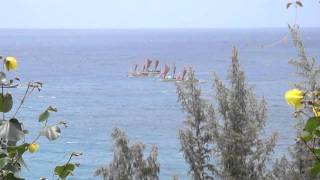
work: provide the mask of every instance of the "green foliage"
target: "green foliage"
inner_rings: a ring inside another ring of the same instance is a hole
[[[113,130],[112,137],[115,141],[114,148],[114,155],[113,160],[108,166],[100,168],[95,172],[95,176],[102,176],[104,180],[129,180],[133,179],[150,180],[159,180],[160,165],[157,161],[158,152],[158,148],[154,145],[149,156],[147,159],[143,159],[143,152],[145,148],[145,145],[141,143],[137,143],[130,145],[129,140],[126,135],[122,130],[116,128]]]
[[[258,136],[263,130],[266,120],[266,101],[262,98],[259,102],[256,98],[252,88],[247,84],[244,71],[241,69],[236,48],[234,48],[232,52],[232,60],[229,71],[228,79],[230,84],[228,88],[216,75],[214,82],[214,86],[216,90],[216,98],[219,106],[217,111],[221,114],[221,125],[220,133],[214,136],[214,141],[217,145],[217,150],[221,156],[220,160],[222,164],[221,173],[223,179],[265,179],[268,172],[266,165],[275,146],[276,134],[274,134],[268,139],[262,139]]]
[[[12,179],[13,177],[19,179],[18,174],[18,173],[21,169],[21,166],[24,166],[25,164],[23,160],[22,156],[27,150],[27,148],[29,144],[26,143],[21,145],[12,147],[8,147],[7,150],[2,150],[0,154],[0,169],[1,169],[0,173],[0,177],[5,179],[7,178]]]
[[[215,167],[210,161],[210,157],[213,152],[213,148],[209,146],[212,139],[210,132],[210,123],[214,122],[214,110],[210,104],[200,97],[201,96],[201,92],[199,84],[194,82],[197,82],[193,71],[188,73],[188,78],[190,81],[183,83],[177,84],[177,89],[178,99],[181,103],[183,110],[187,112],[188,116],[184,123],[188,126],[186,128],[179,130],[179,137],[181,145],[181,151],[183,152],[185,160],[189,165],[189,173],[194,180],[212,179],[216,173]]]
[[[5,113],[10,111],[12,109],[13,103],[13,99],[11,94],[9,93],[7,93],[4,95],[0,93],[0,112],[5,112]]]
[[[3,177],[0,175],[1,178],[3,178],[3,180],[25,180],[25,179],[17,177],[11,172],[6,172],[8,173],[5,173]]]
[[[10,158],[14,158],[16,156],[22,156],[28,149],[29,143],[24,143],[24,144],[17,146],[7,147],[7,151],[9,155]]]
[[[50,115],[50,112],[57,112],[57,109],[52,107],[53,106],[49,106],[44,112],[39,115],[38,121],[40,122],[47,121]]]
[[[1,88],[0,99],[0,110],[2,117],[0,120],[0,147],[1,145],[0,154],[0,179],[16,180],[21,179],[19,176],[21,169],[26,166],[22,155],[28,151],[33,154],[38,150],[39,146],[36,142],[42,135],[46,137],[50,140],[55,140],[60,136],[61,130],[59,126],[66,126],[66,122],[61,122],[54,124],[48,125],[48,119],[51,112],[57,112],[57,109],[50,106],[42,113],[40,115],[38,119],[40,123],[44,122],[37,137],[35,137],[33,141],[29,143],[25,141],[25,135],[29,132],[24,127],[23,123],[18,120],[17,116],[26,100],[34,91],[36,88],[39,92],[42,87],[42,82],[29,82],[25,93],[12,116],[8,121],[6,113],[11,112],[13,105],[13,96],[8,92],[9,88],[15,88],[19,86],[20,82],[19,78],[15,78],[9,80],[5,70],[15,70],[17,66],[17,60],[13,57],[8,57],[4,59],[0,56],[0,60],[3,60],[3,68],[0,74],[0,84]],[[57,174],[64,180],[75,168],[71,170],[68,164],[63,172],[58,166],[56,169]],[[75,154],[71,155],[75,157]]]
[[[179,136],[181,144],[181,150],[184,154],[185,159],[191,169],[189,169],[192,179],[199,180],[218,178],[219,179],[265,179],[268,175],[268,171],[266,165],[275,145],[276,134],[267,140],[260,139],[259,134],[264,128],[266,117],[266,104],[264,100],[258,102],[251,87],[246,84],[244,73],[240,67],[237,50],[234,48],[232,54],[232,59],[228,79],[230,83],[229,87],[225,86],[219,78],[215,75],[214,84],[216,95],[217,105],[216,109],[207,101],[202,98],[199,84],[195,83],[186,83],[177,85],[178,98],[182,105],[182,109],[189,113],[185,122],[187,126],[185,129],[179,131]],[[194,78],[193,72],[190,78]]]
[[[47,121],[48,117],[49,119],[49,115],[50,115],[48,110],[47,110],[42,113],[40,115],[38,119],[39,122]]]
[[[283,171],[287,171],[289,177],[294,177],[294,179],[301,179],[306,180],[319,179],[320,165],[319,166],[320,158],[319,153],[320,133],[319,104],[320,101],[318,92],[320,87],[319,81],[320,77],[320,66],[316,62],[315,58],[309,57],[306,53],[304,45],[300,37],[299,26],[295,24],[292,26],[288,26],[292,36],[293,43],[297,50],[297,57],[293,58],[290,63],[295,66],[298,76],[301,77],[302,81],[295,84],[296,88],[303,92],[304,96],[302,102],[302,107],[295,112],[294,116],[297,120],[297,142],[291,149],[290,154],[292,160],[287,162],[286,166],[283,166]],[[302,6],[301,2],[296,2],[298,6]]]
[[[317,161],[313,166],[311,169],[311,173],[312,177],[316,177],[320,172],[320,161]]]
[[[311,117],[313,118],[308,119],[305,125],[304,130],[305,131],[306,131],[311,134],[315,134],[316,132],[316,131],[320,125],[320,119],[316,117]]]
[[[77,163],[71,163],[72,158],[76,156],[80,156],[83,154],[78,152],[74,152],[70,155],[69,159],[66,164],[60,166],[56,166],[54,170],[54,174],[60,178],[57,179],[61,179],[64,180],[69,176],[73,175],[73,171],[80,165]]]
[[[67,164],[66,164],[62,166],[56,166],[54,170],[55,174],[56,175],[60,177],[60,178],[64,180],[67,177],[75,170],[76,166],[75,164],[69,163]]]
[[[1,158],[0,159],[0,169],[4,169],[2,168],[6,167],[7,163],[8,165],[11,159],[5,154],[0,154]]]
[[[303,141],[308,142],[312,140],[313,140],[314,137],[313,134],[306,131],[302,132],[301,131],[300,137],[300,139],[301,137]]]

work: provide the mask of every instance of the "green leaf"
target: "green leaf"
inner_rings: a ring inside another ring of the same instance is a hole
[[[314,153],[318,156],[320,156],[320,148],[314,148],[312,149]]]
[[[0,158],[8,157],[7,156],[7,152],[3,149],[1,149],[0,152]]]
[[[41,113],[38,119],[39,122],[47,121],[50,115],[50,112],[57,112],[57,108],[55,108],[51,106],[50,106],[42,113]]]
[[[311,175],[314,177],[318,175],[320,171],[320,162],[318,161],[312,166],[311,171]]]
[[[24,136],[23,128],[22,123],[21,123],[16,119],[11,119],[8,121],[2,121],[2,123],[0,126],[0,138],[2,138],[8,140],[8,145],[15,145],[17,141],[21,140]]]
[[[7,93],[4,95],[0,93],[0,112],[5,112],[5,113],[10,111],[12,109],[13,103],[13,99],[11,94],[9,93]]]
[[[55,125],[53,126],[48,126],[42,129],[41,134],[41,135],[45,136],[50,140],[55,140],[60,136],[61,132],[61,130],[59,126]]]
[[[9,157],[11,157],[12,158],[16,156],[17,154],[21,156],[24,152],[25,153],[28,149],[29,144],[28,143],[24,143],[24,144],[18,146],[8,147],[7,148],[8,154],[9,152]]]
[[[76,166],[75,164],[69,163],[67,164],[66,164],[62,166],[56,166],[54,170],[54,173],[59,176],[62,180],[66,179],[66,177],[67,177],[75,170]]]
[[[12,173],[8,173],[4,178],[4,180],[25,180],[25,179],[14,176],[14,174]]]
[[[28,143],[24,143],[24,144],[17,146],[11,146],[7,147],[8,157],[9,157],[11,161],[11,159],[15,159],[14,162],[8,164],[8,166],[6,168],[7,170],[15,173],[16,175],[16,172],[20,172],[22,167],[28,168],[27,165],[24,160],[22,156],[28,149],[29,144]]]
[[[0,160],[0,169],[3,169],[7,164],[11,162],[11,159],[8,157],[2,157]]]
[[[42,113],[40,115],[38,119],[39,122],[47,121],[50,115],[49,111],[47,110]]]
[[[302,137],[303,141],[307,142],[311,141],[314,137],[313,134],[309,133],[310,132],[303,131],[301,134],[301,139]]]
[[[320,126],[320,120],[318,118],[314,117],[313,117],[309,119],[308,119],[305,126],[304,131],[306,131],[312,134],[313,134],[316,129]]]

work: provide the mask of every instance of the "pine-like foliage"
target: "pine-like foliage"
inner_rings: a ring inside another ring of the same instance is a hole
[[[316,62],[315,58],[309,57],[306,53],[304,45],[300,37],[299,25],[289,26],[293,43],[297,50],[297,56],[289,61],[295,67],[298,76],[303,80],[294,86],[305,92],[314,92],[319,90],[320,71],[320,67]],[[275,166],[273,171],[274,178],[281,179],[297,179],[310,180],[316,178],[311,176],[310,169],[314,162],[314,157],[310,150],[301,142],[297,141],[295,145],[290,150],[290,161],[283,157]],[[304,115],[298,112],[294,115],[297,119],[296,129],[297,137],[300,137],[302,132],[305,125],[306,120]],[[313,112],[303,112],[308,113],[313,117]],[[320,143],[320,142],[311,142],[314,143]]]
[[[181,151],[183,152],[185,159],[190,166],[189,173],[194,180],[213,179],[215,170],[213,164],[210,163],[210,157],[212,153],[212,149],[210,146],[211,141],[211,137],[210,130],[208,124],[214,120],[214,111],[211,105],[201,98],[201,92],[200,88],[196,82],[197,80],[195,79],[194,72],[190,71],[189,73],[188,82],[181,84],[177,84],[177,88],[178,100],[181,102],[183,110],[188,113],[185,123],[187,127],[184,129],[179,131],[179,137],[181,144]]]
[[[294,25],[293,27],[289,26],[289,29],[291,33],[293,42],[296,48],[298,53],[296,58],[290,60],[290,63],[294,65],[296,67],[297,73],[303,80],[303,81],[295,85],[299,88],[299,89],[309,91],[314,91],[319,89],[320,72],[320,68],[316,61],[314,57],[309,57],[306,53],[304,45],[300,37],[299,27],[298,25]]]
[[[266,104],[264,100],[258,102],[252,89],[246,84],[244,72],[240,68],[237,51],[234,47],[232,54],[232,61],[228,78],[230,82],[230,87],[225,86],[216,75],[214,81],[214,86],[216,93],[217,104],[218,108],[214,110],[211,104],[201,98],[200,88],[194,83],[188,83],[185,85],[178,85],[178,96],[183,108],[188,114],[186,122],[187,126],[184,130],[180,130],[181,151],[183,152],[186,160],[190,167],[189,171],[193,179],[199,180],[216,178],[221,179],[265,179],[268,173],[266,166],[269,156],[273,151],[275,144],[275,134],[268,140],[259,139],[259,135],[265,125],[266,115]]]
[[[266,103],[263,98],[259,103],[251,87],[246,84],[244,71],[240,69],[237,50],[234,48],[232,52],[232,61],[229,73],[228,79],[230,83],[230,88],[226,87],[218,77],[215,77],[214,86],[216,90],[216,98],[218,102],[218,111],[220,115],[220,123],[222,128],[217,136],[213,136],[213,142],[216,144],[217,150],[220,154],[221,172],[223,179],[264,179],[267,174],[266,164],[269,158],[269,156],[273,151],[276,137],[275,134],[268,140],[262,140],[259,136],[265,125],[266,117]]]
[[[114,147],[114,154],[113,161],[106,167],[101,168],[96,171],[96,175],[102,176],[104,180],[157,180],[160,178],[158,177],[160,170],[160,166],[158,162],[157,163],[158,150],[156,146],[153,147],[149,156],[146,160],[143,157],[143,152],[145,148],[145,145],[141,143],[136,143],[130,146],[129,141],[125,133],[116,127],[113,131],[112,136],[115,142]]]

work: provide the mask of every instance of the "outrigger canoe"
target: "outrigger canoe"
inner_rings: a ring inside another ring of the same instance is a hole
[[[160,71],[148,71],[150,72],[145,72],[131,73],[128,74],[128,77],[142,77],[151,76],[155,76],[160,74]]]
[[[150,71],[146,73],[150,76],[155,76],[160,74],[160,71]]]
[[[142,73],[139,72],[137,73],[130,73],[126,76],[129,77],[145,77],[149,75],[146,73],[144,73],[140,72]]]
[[[160,81],[165,82],[170,82],[185,83],[192,83],[190,82],[194,83],[198,83],[203,84],[207,82],[203,80],[181,80],[173,78],[166,78],[164,79],[160,79]]]

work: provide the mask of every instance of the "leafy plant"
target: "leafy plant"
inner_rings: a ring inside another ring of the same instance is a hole
[[[56,140],[60,135],[61,131],[60,126],[65,127],[68,125],[63,121],[62,121],[48,125],[49,121],[50,112],[57,112],[57,109],[50,106],[42,113],[40,115],[38,119],[42,127],[40,130],[38,135],[30,142],[25,142],[25,136],[29,133],[24,127],[23,123],[19,121],[18,115],[21,111],[22,106],[35,90],[41,91],[43,83],[30,81],[28,84],[23,96],[12,116],[8,115],[7,113],[11,112],[13,107],[13,95],[8,91],[21,85],[19,78],[8,79],[9,72],[15,70],[18,65],[16,58],[12,57],[5,57],[7,58],[0,57],[2,64],[2,70],[0,73],[0,84],[1,88],[0,101],[0,111],[2,115],[2,119],[0,121],[0,143],[1,147],[0,152],[0,179],[9,179],[7,180],[24,179],[19,176],[22,167],[27,166],[23,158],[24,153],[28,152],[33,153],[37,152],[39,148],[37,141],[41,136],[45,136],[48,140]],[[57,171],[61,178],[67,176],[66,172],[71,171],[70,168],[66,168],[67,171],[59,174],[59,171]]]
[[[297,120],[297,142],[291,152],[291,156],[293,157],[293,163],[290,165],[299,179],[314,179],[320,172],[320,154],[319,150],[320,138],[320,121],[319,117],[320,113],[320,96],[319,89],[320,67],[316,62],[315,58],[310,57],[306,54],[304,46],[299,34],[299,26],[295,24],[295,25],[289,27],[295,47],[297,48],[298,56],[289,62],[296,67],[297,73],[301,78],[302,82],[300,82],[295,85],[295,89],[287,91],[285,95],[286,101],[295,108],[294,116]]]
[[[61,180],[65,180],[68,176],[72,175],[74,170],[79,166],[79,163],[71,163],[72,157],[79,156],[83,154],[78,152],[72,152],[68,160],[64,165],[58,166],[55,167],[54,172],[55,175],[58,176],[58,180],[61,179]]]

